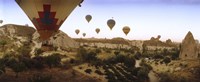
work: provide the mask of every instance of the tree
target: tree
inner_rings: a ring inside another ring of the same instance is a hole
[[[119,55],[120,51],[115,51],[114,53],[116,56]]]
[[[137,76],[141,82],[146,82],[144,81],[148,80],[149,77],[148,76],[149,70],[148,69],[144,67],[140,67],[140,68],[137,73]]]
[[[34,57],[32,59],[34,68],[39,69],[43,69],[44,67],[44,62],[45,62],[43,57],[39,56]]]
[[[174,54],[173,52],[171,56],[172,60],[175,60],[179,58],[180,50],[176,49],[174,49]]]
[[[163,60],[164,63],[167,64],[171,62],[171,59],[169,57],[165,57]]]
[[[97,55],[96,53],[91,51],[92,52],[90,52],[86,54],[85,53],[84,60],[87,62],[92,62],[97,60],[96,54]]]
[[[152,57],[155,59],[163,59],[164,57],[160,54],[156,54]]]
[[[77,58],[78,58],[82,61],[85,61],[83,60],[84,58],[84,57],[87,53],[86,49],[82,47],[81,46],[78,50],[77,54]]]
[[[146,44],[143,43],[142,48],[142,53],[146,53],[147,52],[147,48]]]
[[[16,74],[16,76],[14,77],[18,78],[18,73],[19,73],[25,70],[26,68],[25,64],[23,62],[17,61],[13,64],[12,64],[11,68]]]
[[[61,59],[60,54],[56,53],[55,53],[51,55],[50,55],[45,58],[45,62],[51,69],[52,66],[56,66],[60,65]]]
[[[136,52],[135,57],[134,55],[135,59],[139,60],[141,58],[142,54],[140,52]]]
[[[5,71],[5,64],[4,59],[1,58],[0,61],[0,75],[4,73]]]
[[[163,54],[164,56],[169,55],[169,53],[167,49],[165,49],[167,48],[163,49]]]
[[[128,57],[126,57],[124,61],[124,65],[130,68],[131,68],[135,67],[136,61],[132,56],[132,58]]]

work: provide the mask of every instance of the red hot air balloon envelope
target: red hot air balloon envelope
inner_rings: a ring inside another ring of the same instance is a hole
[[[70,14],[76,7],[76,6],[80,4],[81,0],[15,0],[17,3],[22,9],[26,14],[32,22],[36,28],[38,32],[40,35],[40,39],[42,40],[46,40],[48,39],[59,30],[60,27]]]

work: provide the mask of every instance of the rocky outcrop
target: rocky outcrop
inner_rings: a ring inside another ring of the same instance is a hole
[[[60,49],[64,50],[68,48],[78,48],[79,46],[79,44],[68,36],[68,35],[61,31],[57,32],[53,37],[52,35],[48,41],[46,42],[54,47],[56,47]],[[40,48],[41,47],[43,42],[42,41],[41,42],[39,38],[40,36],[38,32],[35,32],[33,35],[33,41],[36,45],[35,46],[36,48]]]
[[[197,59],[198,57],[198,53],[197,44],[191,32],[189,31],[182,42],[181,47],[179,58],[184,60],[187,59]]]
[[[36,48],[41,48],[42,43],[39,38],[40,35],[37,32],[33,27],[25,26],[26,25],[22,25],[6,24],[8,25],[1,26],[0,29],[0,41],[4,40],[8,42],[9,44],[6,45],[7,49],[10,49],[15,50],[18,47],[22,46],[24,42],[25,43],[31,43],[30,48],[31,46],[34,52],[35,47]],[[52,44],[53,47],[56,47],[62,50],[62,49],[71,48],[77,48],[79,46],[77,42],[70,38],[68,35],[61,31],[59,31],[59,32],[50,38],[48,42]],[[15,48],[15,49],[11,49],[13,48]]]
[[[173,44],[171,40],[172,39],[168,39],[167,41],[166,39],[166,43],[170,45],[171,44]]]
[[[35,29],[31,27],[19,25],[8,24],[6,25],[5,25],[1,27],[0,28],[0,36],[4,36],[7,37],[12,40],[15,39],[21,39],[21,41],[23,37],[25,40],[25,38],[30,40],[32,37],[32,35],[35,31]]]
[[[16,49],[18,47],[22,46],[23,44],[23,43],[27,42],[31,42],[32,36],[32,35],[35,31],[36,30],[32,27],[25,26],[21,25],[7,24],[0,27],[0,41],[6,41],[7,43],[5,46],[5,50],[12,50],[12,51]]]

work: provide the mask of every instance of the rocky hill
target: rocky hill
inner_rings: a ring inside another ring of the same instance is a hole
[[[30,44],[31,48],[33,49],[37,48],[41,48],[42,44],[42,43],[43,42],[39,41],[39,35],[36,30],[32,27],[19,25],[9,24],[5,25],[0,27],[0,42],[4,41],[5,43],[6,41],[6,46],[5,44],[6,50],[8,49],[13,51],[14,49],[15,51],[15,48],[22,46],[23,43],[27,43]],[[54,47],[56,47],[60,49],[72,48],[76,48],[78,47],[78,43],[76,42],[68,36],[68,35],[61,31],[59,31],[59,32],[50,38],[49,42],[52,43],[53,48]]]
[[[68,48],[78,48],[79,46],[79,45],[75,40],[71,39],[68,35],[61,31],[59,31],[59,32],[54,35],[55,36],[50,37],[49,41],[48,39],[48,43],[49,43],[55,47],[58,47],[60,49],[64,49],[64,50]],[[37,32],[36,31],[33,35],[33,40],[32,38],[33,42],[37,45],[34,47],[40,48],[42,45],[42,43],[39,39],[39,33]]]
[[[11,39],[9,40],[19,39],[23,37],[24,39],[25,37],[30,40],[32,38],[32,34],[36,31],[35,29],[31,27],[18,25],[8,24],[9,25],[5,25],[1,27],[0,28],[0,36],[2,37],[1,40],[4,39]]]

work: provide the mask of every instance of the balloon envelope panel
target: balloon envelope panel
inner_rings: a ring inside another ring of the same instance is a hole
[[[26,14],[32,22],[36,28],[40,35],[40,38],[43,40],[45,40],[52,36],[54,33],[58,31],[58,30],[65,20],[75,8],[81,1],[82,0],[16,0],[16,1],[18,4]]]

